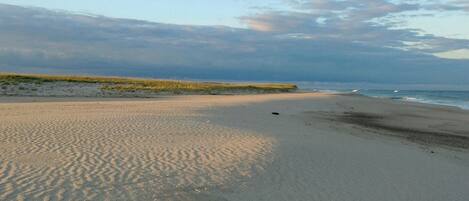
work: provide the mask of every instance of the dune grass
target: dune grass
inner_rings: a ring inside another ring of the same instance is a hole
[[[96,83],[102,85],[102,90],[114,90],[128,92],[141,91],[164,92],[171,92],[178,93],[189,92],[212,93],[234,92],[238,91],[261,92],[265,93],[274,92],[289,92],[297,89],[297,86],[293,84],[271,83],[229,83],[207,82],[196,82],[188,81],[168,80],[142,79],[115,77],[105,77],[83,76],[66,76],[44,75],[9,74],[0,74],[0,85],[11,84],[29,83],[40,84],[48,82]]]

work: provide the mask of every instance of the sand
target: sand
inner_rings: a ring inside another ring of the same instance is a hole
[[[469,170],[469,112],[454,108],[353,96],[315,93],[299,94],[248,95],[232,96],[182,96],[151,99],[79,99],[23,98],[7,97],[0,98],[0,176],[0,200],[364,200],[469,200]]]

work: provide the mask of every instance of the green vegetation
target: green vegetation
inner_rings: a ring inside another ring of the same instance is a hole
[[[91,83],[102,84],[102,90],[113,90],[125,92],[145,91],[158,92],[169,92],[179,94],[177,93],[191,92],[205,94],[214,94],[234,92],[254,92],[265,93],[288,92],[296,90],[298,86],[291,84],[269,83],[262,84],[244,83],[227,83],[205,82],[192,82],[188,81],[166,80],[142,79],[136,79],[116,77],[101,77],[79,76],[64,76],[42,75],[3,74],[0,74],[0,85],[7,85],[25,83],[29,83],[40,84],[48,82],[64,82]]]

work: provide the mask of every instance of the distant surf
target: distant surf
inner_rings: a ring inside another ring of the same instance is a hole
[[[347,88],[343,87],[343,86],[339,89],[329,88],[331,89],[326,89],[323,85],[321,89],[316,89],[310,85],[304,85],[299,88],[310,92],[311,91],[337,94],[348,93],[360,94],[366,96],[380,98],[384,98],[403,101],[416,102],[431,104],[460,107],[458,108],[469,110],[469,91],[457,90],[411,90],[389,89],[371,89]]]
[[[361,90],[359,93],[367,96],[383,98],[387,98],[406,101],[426,103],[432,104],[452,106],[455,106],[460,108],[469,110],[469,91],[456,91],[424,90],[404,90],[400,91],[394,90]]]
[[[339,90],[317,90],[317,91],[329,93],[329,92],[336,93],[354,93],[363,95],[371,97],[381,98],[385,98],[404,101],[425,103],[432,104],[458,107],[462,109],[469,110],[469,91],[443,91],[421,90],[401,90],[403,91],[395,90],[370,90],[343,89]]]

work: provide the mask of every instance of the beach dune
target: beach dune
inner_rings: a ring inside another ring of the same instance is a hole
[[[150,99],[87,99],[69,98],[65,99],[0,97],[0,187],[0,200],[371,200],[469,200],[469,170],[469,112],[454,108],[369,98],[358,96],[315,93],[224,96],[181,96]]]

